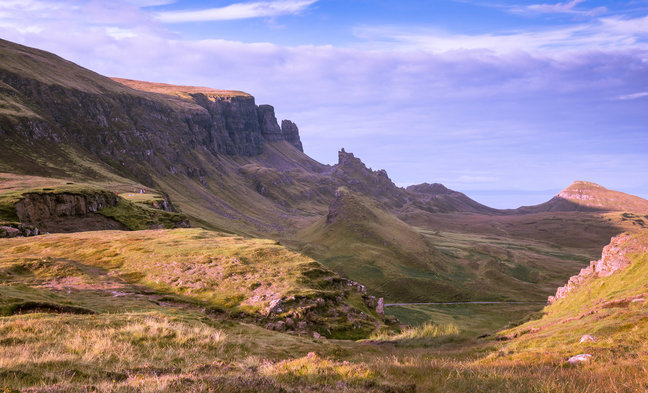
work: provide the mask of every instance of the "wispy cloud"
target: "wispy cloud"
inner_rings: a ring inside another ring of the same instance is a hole
[[[619,96],[615,99],[620,100],[632,100],[644,98],[648,97],[648,92],[637,92],[639,93],[635,93],[624,95]]]
[[[509,8],[509,11],[516,13],[543,14],[558,14],[562,13],[567,14],[578,14],[594,16],[607,12],[607,7],[597,7],[593,9],[575,9],[578,5],[585,2],[585,0],[573,0],[568,2],[548,4],[547,3],[526,5],[524,6],[514,6]]]
[[[395,26],[362,26],[355,29],[356,36],[364,39],[375,48],[384,48],[429,51],[439,53],[460,50],[485,50],[501,53],[516,51],[532,52],[549,51],[555,54],[563,51],[612,49],[616,50],[631,49],[648,49],[648,17],[631,18],[610,17],[564,27],[560,26],[532,30],[479,34],[458,34],[426,28]]]
[[[172,4],[177,2],[177,0],[118,0],[124,3],[130,4],[141,7],[150,7],[164,5]]]
[[[281,0],[277,1],[267,1],[244,3],[236,3],[223,7],[198,10],[176,11],[161,12],[157,14],[157,19],[165,23],[174,23],[212,21],[234,20],[267,17],[275,17],[285,15],[296,14],[303,11],[319,0]]]

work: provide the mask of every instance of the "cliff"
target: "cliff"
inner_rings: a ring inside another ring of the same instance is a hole
[[[39,174],[61,175],[67,172],[83,172],[90,177],[97,177],[100,171],[72,166],[75,157],[89,155],[120,175],[136,179],[146,185],[155,186],[155,177],[177,174],[199,179],[206,171],[197,154],[240,156],[252,157],[262,154],[267,142],[286,141],[297,149],[302,149],[297,127],[291,121],[284,121],[280,127],[272,107],[268,105],[257,106],[253,97],[245,93],[166,85],[169,91],[174,89],[181,94],[160,93],[160,84],[120,80],[121,83],[91,72],[49,53],[0,40],[0,52],[3,60],[0,67],[0,139],[4,145],[11,145],[22,153],[33,158],[30,163],[21,166]],[[42,165],[36,158],[44,154],[61,161],[60,165]],[[11,167],[14,154],[0,152],[0,166]]]
[[[648,247],[642,237],[633,236],[629,234],[622,234],[611,239],[611,243],[603,248],[601,259],[591,262],[590,265],[580,271],[578,275],[572,276],[569,280],[567,284],[557,289],[556,294],[548,298],[548,303],[551,304],[566,297],[579,288],[588,280],[602,277],[606,277],[624,269],[631,264],[631,259],[628,254],[643,254],[648,253]]]

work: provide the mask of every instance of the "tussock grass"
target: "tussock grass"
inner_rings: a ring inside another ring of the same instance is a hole
[[[459,334],[459,330],[457,326],[453,324],[449,324],[439,325],[428,322],[420,326],[412,327],[405,330],[393,338],[397,340],[410,340],[436,338],[442,336],[450,336]]]
[[[400,332],[395,334],[386,332],[381,332],[375,333],[371,336],[370,341],[385,342],[393,342],[399,345],[414,346],[421,346],[440,345],[445,343],[461,341],[468,338],[461,335],[459,328],[454,324],[437,324],[430,322],[426,322],[418,326],[409,327]]]

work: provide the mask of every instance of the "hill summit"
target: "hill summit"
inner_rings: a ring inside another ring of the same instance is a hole
[[[516,210],[522,213],[555,212],[553,211],[626,211],[638,213],[648,213],[648,200],[632,195],[617,191],[611,190],[592,182],[582,181],[576,181],[556,195],[551,200],[539,205],[522,207]]]

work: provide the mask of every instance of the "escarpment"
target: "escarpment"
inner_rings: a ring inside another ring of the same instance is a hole
[[[201,179],[210,167],[201,158],[215,159],[218,155],[252,157],[263,154],[266,143],[285,141],[302,150],[297,127],[291,121],[284,121],[280,127],[274,113],[274,108],[268,105],[257,106],[253,96],[239,92],[156,84],[120,79],[116,81],[77,66],[52,54],[0,40],[0,50],[3,60],[0,66],[0,141],[18,151],[0,153],[0,166],[13,167],[10,157],[32,155],[33,160],[20,166],[29,172],[58,175],[73,171],[82,172],[74,164],[75,158],[91,156],[121,176],[134,179],[148,186],[156,186],[156,178],[172,175]],[[44,154],[48,154],[48,161],[58,160],[57,165],[43,165],[37,159]],[[96,168],[86,169],[86,177],[96,178],[102,172]]]
[[[94,194],[52,193],[24,193],[22,199],[15,204],[16,213],[21,223],[32,225],[43,231],[58,232],[74,232],[82,230],[127,229],[125,225],[115,219],[107,217],[99,213],[102,209],[116,206],[119,200],[116,195],[108,192],[99,192]]]
[[[557,289],[556,295],[548,297],[548,303],[552,304],[559,300],[564,298],[576,290],[588,280],[592,278],[603,277],[609,276],[627,267],[631,264],[631,260],[627,255],[633,253],[648,253],[648,247],[635,237],[628,234],[622,234],[611,239],[610,244],[604,247],[600,260],[590,262],[590,265],[582,269],[579,274],[571,277],[567,284]]]

